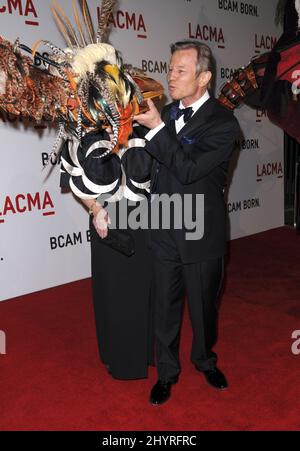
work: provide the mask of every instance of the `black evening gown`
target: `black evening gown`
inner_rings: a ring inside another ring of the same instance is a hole
[[[91,242],[91,258],[93,299],[98,347],[101,360],[113,378],[121,379],[135,379],[147,377],[148,365],[153,363],[152,303],[150,290],[151,276],[151,267],[150,252],[147,245],[148,230],[126,230],[132,235],[135,245],[135,253],[129,257],[103,243],[90,220]],[[115,154],[102,158],[96,158],[106,150],[104,143],[108,136],[105,131],[86,135],[79,146],[66,142],[62,152],[62,167],[61,186],[70,186],[76,195],[95,195],[97,186],[107,186],[106,194],[118,197],[119,190],[124,188],[125,179],[127,194],[132,201],[148,192],[150,174],[152,162],[150,157],[144,149],[143,128],[135,127],[134,132],[129,141],[128,149],[119,156]],[[118,217],[120,202],[116,202],[116,209]],[[129,213],[135,206],[131,205],[128,209]]]
[[[152,320],[150,287],[151,277],[150,258],[145,237],[145,231],[141,230],[131,231],[135,244],[135,254],[129,257],[103,244],[92,224],[91,226],[91,248],[93,297],[98,344],[101,359],[113,377],[121,379],[134,379],[147,377],[148,364],[152,363]]]

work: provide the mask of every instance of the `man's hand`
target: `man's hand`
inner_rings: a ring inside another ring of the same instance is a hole
[[[103,208],[102,207],[94,217],[93,220],[93,224],[97,232],[102,239],[106,237],[108,234],[108,224],[111,224],[111,221],[108,215],[108,212]]]
[[[134,120],[138,122],[140,124],[150,129],[153,129],[159,125],[163,122],[158,111],[155,106],[152,100],[148,98],[147,102],[149,109],[146,113],[141,114],[134,116]]]

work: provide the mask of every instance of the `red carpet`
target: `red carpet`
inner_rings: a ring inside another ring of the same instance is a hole
[[[219,365],[228,377],[230,387],[227,391],[219,392],[208,386],[201,375],[196,372],[189,361],[191,331],[187,316],[184,321],[181,346],[182,374],[179,383],[174,386],[171,401],[160,407],[152,407],[148,402],[149,390],[156,379],[155,369],[151,368],[148,380],[123,382],[111,379],[98,360],[91,300],[90,279],[0,303],[0,330],[5,331],[7,339],[7,355],[0,355],[0,403],[1,407],[0,430],[213,430],[300,430],[300,356],[291,353],[292,331],[300,329],[300,236],[290,229],[281,228],[231,242],[225,290],[221,306],[219,340],[216,349],[220,357]]]

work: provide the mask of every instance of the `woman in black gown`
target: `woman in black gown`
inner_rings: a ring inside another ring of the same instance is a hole
[[[95,218],[91,217],[90,225],[91,235],[91,254],[93,298],[97,336],[100,358],[115,379],[134,379],[147,377],[148,365],[153,362],[152,349],[152,319],[150,296],[151,271],[147,243],[147,229],[126,230],[134,239],[135,253],[129,257],[107,245],[100,237],[95,227]],[[143,201],[147,211],[147,197],[150,185],[151,157],[143,148],[145,144],[143,138],[145,131],[141,126],[134,126],[126,148],[121,148],[118,152],[102,158],[98,157],[106,151],[110,137],[105,130],[95,133],[90,133],[83,137],[81,145],[77,146],[68,141],[62,150],[62,166],[61,187],[70,186],[74,194],[79,197],[96,217],[99,203],[108,211],[111,204],[115,201],[116,218],[111,218],[118,229],[121,214],[121,202],[131,201],[127,208],[129,213]],[[95,199],[101,195],[95,205]],[[100,200],[105,196],[106,201]]]

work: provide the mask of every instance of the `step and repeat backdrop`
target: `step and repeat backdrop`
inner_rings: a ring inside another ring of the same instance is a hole
[[[45,167],[55,136],[55,130],[45,124],[38,125],[9,115],[0,111],[0,153],[1,157],[0,176],[0,301],[91,276],[90,265],[88,214],[70,192],[62,194],[59,185],[59,157],[54,159]],[[141,68],[151,76],[164,84],[167,93],[166,77],[168,69],[170,43],[187,38],[196,39],[209,45],[213,50],[217,65],[216,80],[216,94],[235,69],[248,63],[253,55],[267,52],[273,47],[281,32],[274,24],[276,0],[253,0],[249,2],[222,0],[120,0],[111,21],[110,42],[121,51],[125,62]],[[283,197],[283,132],[269,122],[264,111],[251,109],[244,105],[235,112],[240,124],[242,132],[231,170],[227,203],[231,239],[249,235],[283,225],[284,202]],[[51,15],[51,0],[0,0],[0,17],[1,35],[12,41],[19,37],[22,43],[31,46],[39,39],[47,39],[64,48],[64,43]],[[59,0],[60,5],[73,21],[72,0]],[[95,24],[100,2],[96,0],[90,0],[89,4]],[[37,58],[37,63],[43,68],[43,62]]]

